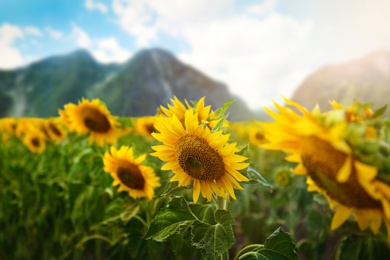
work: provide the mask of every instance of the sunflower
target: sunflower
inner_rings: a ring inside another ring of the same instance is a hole
[[[376,166],[365,163],[355,155],[354,148],[346,135],[354,128],[363,129],[370,129],[366,127],[360,128],[358,125],[373,114],[359,108],[356,104],[353,109],[349,108],[345,109],[333,102],[334,110],[322,114],[318,108],[310,112],[295,102],[285,99],[286,103],[298,109],[301,113],[295,112],[291,109],[274,103],[279,113],[266,109],[269,114],[274,118],[276,122],[261,123],[266,132],[265,136],[271,142],[260,146],[267,149],[280,150],[290,154],[286,157],[287,161],[299,163],[293,171],[296,175],[307,175],[308,191],[316,191],[322,193],[328,201],[331,207],[335,212],[331,225],[331,231],[339,228],[352,214],[360,229],[363,230],[369,227],[374,234],[378,233],[380,226],[384,222],[387,228],[390,241],[390,187],[378,179],[378,170]],[[367,133],[362,133],[362,137],[353,139],[363,140]]]
[[[67,132],[60,118],[50,118],[45,121],[45,128],[47,132],[47,133],[52,141],[57,141],[57,142],[62,140],[67,136]]]
[[[292,180],[291,181],[290,170],[285,168],[286,167],[282,167],[277,169],[276,169],[274,173],[274,179],[276,184],[281,187],[286,187],[290,185]]]
[[[32,119],[26,118],[18,118],[17,121],[16,125],[15,134],[19,139],[24,139],[22,138],[26,135],[25,134],[36,129],[36,126]]]
[[[89,134],[90,138],[90,143],[95,142],[102,147],[104,143],[108,143],[112,144],[115,143],[119,134],[118,124],[115,118],[110,113],[104,104],[98,98],[91,101],[83,99],[78,105],[70,104],[65,105],[64,110],[60,110],[59,113],[64,123],[67,124],[68,128],[72,131],[83,134]]]
[[[264,132],[262,128],[258,126],[252,125],[250,125],[248,131],[248,136],[250,143],[256,146],[257,146],[267,142],[264,136]]]
[[[140,117],[135,119],[135,133],[142,135],[149,138],[153,138],[151,134],[154,132],[156,132],[156,130],[154,126],[156,116],[146,116],[144,117]]]
[[[160,105],[160,110],[164,116],[171,118],[174,114],[178,118],[180,122],[184,125],[184,121],[185,113],[188,109],[193,109],[197,112],[198,118],[198,123],[206,126],[211,129],[218,123],[219,119],[214,111],[211,111],[211,105],[205,106],[205,97],[200,98],[199,101],[197,101],[195,106],[191,106],[187,100],[185,100],[186,107],[175,95],[174,99],[171,99],[172,105],[168,104],[168,109]],[[226,127],[228,126],[226,119],[223,126]]]
[[[222,134],[222,130],[211,133],[210,129],[199,124],[199,114],[192,109],[190,109],[185,112],[183,120],[184,126],[175,113],[171,118],[157,117],[155,127],[160,132],[151,134],[158,140],[163,143],[162,145],[152,146],[152,148],[155,152],[151,154],[157,157],[161,160],[167,163],[163,165],[162,170],[171,170],[174,174],[170,181],[173,182],[177,181],[179,186],[188,186],[192,181],[193,185],[193,202],[197,202],[200,194],[209,201],[211,201],[213,191],[218,196],[225,198],[229,195],[236,200],[234,189],[242,190],[243,189],[238,182],[245,182],[250,180],[237,171],[247,167],[250,163],[245,163],[246,157],[235,154],[237,149],[235,143],[232,144],[226,143],[230,135]]]
[[[16,129],[17,125],[16,120],[15,118],[4,118],[0,119],[0,135],[1,133],[3,143],[9,143],[9,141],[11,138],[11,136],[15,134]]]
[[[24,144],[31,152],[40,154],[45,150],[46,146],[46,139],[43,133],[37,130],[33,130],[35,131],[28,131],[24,136],[22,140]]]
[[[127,146],[123,146],[118,150],[112,145],[110,152],[106,152],[103,159],[104,166],[104,170],[111,175],[114,180],[113,182],[113,186],[119,185],[118,191],[127,191],[131,197],[136,198],[146,197],[150,201],[154,196],[154,189],[160,186],[159,179],[155,174],[154,169],[148,166],[142,164],[146,158],[146,153],[136,158],[134,156],[133,148]]]
[[[14,134],[16,130],[17,126],[17,119],[15,118],[3,118],[1,119],[0,120],[0,131],[12,134]]]

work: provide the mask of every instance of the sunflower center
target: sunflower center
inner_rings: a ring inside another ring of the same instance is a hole
[[[154,125],[152,122],[152,124],[148,124],[146,125],[146,129],[149,134],[153,134],[151,133],[156,132],[156,128],[155,130]]]
[[[62,135],[62,134],[57,127],[58,126],[56,126],[51,122],[50,121],[49,126],[50,129],[56,136],[61,137]]]
[[[190,176],[199,180],[212,181],[218,179],[225,174],[225,170],[223,160],[219,153],[211,147],[206,140],[200,137],[193,135],[189,134],[184,136],[179,139],[175,146],[177,158],[182,169]]]
[[[264,139],[264,135],[261,133],[256,133],[255,136],[256,139],[262,141]]]
[[[346,154],[333,148],[329,143],[313,136],[303,139],[301,149],[302,147],[302,160],[303,164],[308,171],[308,174],[319,187],[331,198],[346,206],[359,209],[374,208],[381,208],[381,203],[378,201],[373,199],[361,186],[358,180],[355,166],[352,166],[352,170],[350,178],[345,182],[341,183],[337,181],[336,176],[338,172],[344,163],[347,157]]]
[[[96,109],[86,108],[84,112],[85,112],[84,124],[88,127],[87,128],[94,132],[104,133],[109,131],[111,127],[110,123],[106,116]]]
[[[118,167],[117,171],[117,175],[120,180],[123,184],[129,188],[139,190],[144,190],[145,180],[142,174],[137,166],[132,164],[126,164],[128,165]]]
[[[39,138],[34,137],[34,138],[31,139],[31,142],[34,147],[40,147],[40,142]]]

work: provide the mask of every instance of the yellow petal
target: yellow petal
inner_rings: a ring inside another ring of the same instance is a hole
[[[336,176],[338,182],[344,183],[345,182],[348,180],[351,174],[352,170],[351,163],[352,159],[351,156],[347,156],[347,157],[344,163],[338,172]]]
[[[372,218],[371,219],[370,227],[372,231],[375,235],[379,233],[378,232],[382,222],[382,216],[377,214],[373,214]]]
[[[341,205],[339,205],[333,217],[331,225],[331,230],[334,230],[338,228],[347,220],[350,215],[351,211],[351,209],[343,206]]]
[[[200,183],[199,181],[195,179],[193,183],[193,199],[194,203],[196,203],[199,197],[200,193]]]

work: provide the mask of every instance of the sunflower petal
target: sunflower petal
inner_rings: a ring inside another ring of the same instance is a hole
[[[347,220],[350,215],[351,211],[351,209],[343,206],[341,205],[339,205],[333,217],[331,224],[331,230],[334,230],[338,228]]]

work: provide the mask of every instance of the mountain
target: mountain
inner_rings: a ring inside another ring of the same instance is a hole
[[[86,97],[88,89],[95,84],[103,80],[112,71],[120,69],[113,65],[103,66],[97,63],[89,53],[83,50],[78,50],[68,55],[51,57],[34,63],[26,67],[10,71],[0,71],[0,97],[6,100],[6,105],[0,109],[1,116],[26,116],[45,117],[58,115],[58,109],[63,107],[64,104],[71,102],[76,102],[82,97]]]
[[[334,100],[344,105],[352,105],[354,98],[361,103],[372,103],[374,109],[390,104],[390,52],[381,51],[373,53],[359,59],[337,64],[328,65],[321,68],[307,77],[294,93],[291,99],[301,104],[311,110],[318,103],[322,112],[331,109],[329,102]],[[386,115],[390,114],[389,108]]]
[[[215,110],[227,101],[235,99],[229,110],[229,120],[235,121],[253,119],[255,116],[242,100],[229,92],[227,86],[208,77],[199,71],[181,62],[170,53],[164,50],[156,48],[143,50],[137,53],[129,60],[122,64],[99,64],[86,50],[78,50],[66,55],[50,57],[31,64],[25,67],[9,71],[0,71],[0,116],[11,116],[18,117],[23,116],[46,117],[58,115],[58,110],[68,103],[76,103],[83,97],[91,99],[100,98],[114,115],[135,117],[155,114],[158,107],[170,103],[170,99],[176,96],[181,100],[186,99],[190,101],[206,96],[206,104],[210,104]]]

